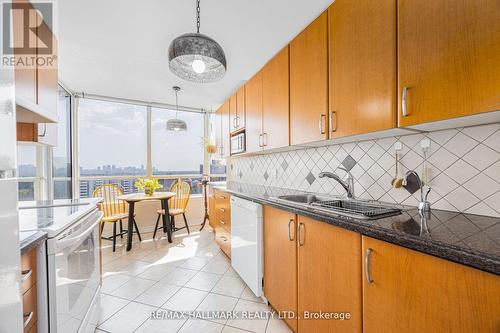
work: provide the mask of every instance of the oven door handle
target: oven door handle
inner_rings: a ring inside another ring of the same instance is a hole
[[[102,212],[99,212],[98,217],[95,221],[95,222],[90,225],[86,230],[78,234],[78,235],[66,238],[66,237],[56,241],[56,247],[60,250],[61,250],[70,246],[78,243],[88,237],[88,236],[100,222],[103,216]]]

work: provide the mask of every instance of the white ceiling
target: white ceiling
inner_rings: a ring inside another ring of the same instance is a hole
[[[228,67],[225,77],[216,83],[198,84],[185,81],[173,75],[168,68],[167,51],[170,41],[182,33],[195,31],[195,0],[59,0],[58,4],[59,16],[60,80],[76,92],[172,104],[176,102],[171,87],[178,84],[182,89],[178,99],[181,105],[208,109],[217,107],[245,81],[252,77],[265,63],[316,17],[329,6],[332,0],[201,0],[201,32],[215,39],[225,50]]]

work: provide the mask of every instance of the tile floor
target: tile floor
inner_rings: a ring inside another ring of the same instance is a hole
[[[194,231],[189,235],[180,231],[175,233],[173,243],[169,244],[165,238],[151,240],[152,234],[143,234],[143,242],[135,242],[130,252],[125,252],[125,239],[119,241],[116,252],[112,252],[111,243],[103,239],[103,283],[101,301],[102,310],[97,332],[123,333],[128,332],[176,332],[239,333],[243,332],[272,333],[291,332],[283,321],[275,318],[267,319],[224,319],[220,318],[200,319],[151,319],[151,313],[170,313],[174,311],[266,311],[271,310],[263,301],[255,296],[230,266],[230,261],[220,250],[214,241],[214,233],[206,227],[202,232]]]

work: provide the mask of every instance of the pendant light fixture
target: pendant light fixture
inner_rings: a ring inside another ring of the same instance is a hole
[[[184,34],[176,38],[171,42],[168,52],[170,70],[177,76],[186,80],[201,83],[207,83],[216,81],[222,78],[225,74],[227,68],[225,55],[221,46],[213,39],[205,35],[200,33],[200,0],[196,0],[196,19],[197,32]]]
[[[175,93],[176,99],[176,115],[174,119],[171,119],[167,121],[166,125],[166,129],[170,131],[177,131],[175,132],[181,131],[185,131],[187,130],[187,126],[186,122],[180,119],[178,119],[178,113],[179,109],[178,102],[178,92],[182,89],[179,87],[174,85],[173,89]]]

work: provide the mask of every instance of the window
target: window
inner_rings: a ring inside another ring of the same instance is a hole
[[[71,152],[71,97],[66,91],[61,88],[59,89],[58,112],[58,116],[59,120],[58,125],[58,146],[53,148],[52,158],[53,176],[53,187],[54,199],[68,199],[72,198],[72,175]]]
[[[134,105],[86,99],[80,99],[78,112],[79,118],[79,151],[80,176],[89,176],[146,175],[147,151],[147,118],[146,107]]]
[[[44,200],[48,199],[48,187],[47,178],[48,174],[47,165],[47,156],[48,152],[47,147],[39,145],[20,143],[18,146],[18,154],[17,158],[18,164],[18,193],[20,201],[33,200]]]
[[[217,154],[210,154],[210,176],[211,174],[210,181],[222,181],[226,180],[226,159],[222,158]],[[211,113],[209,118],[210,132],[210,139],[209,139],[212,144],[216,144],[216,132],[215,134],[216,125],[215,123],[217,119],[215,113]]]

